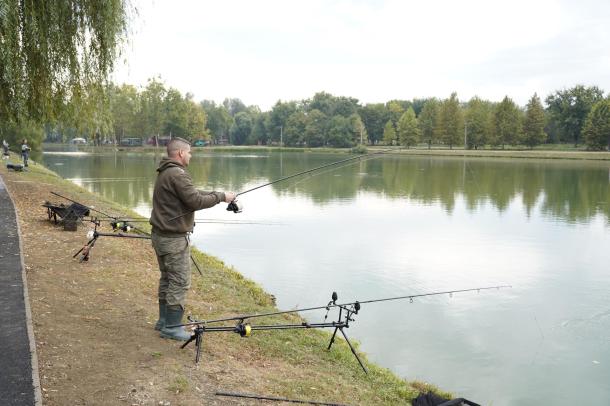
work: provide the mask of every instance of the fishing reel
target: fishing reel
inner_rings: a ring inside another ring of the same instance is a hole
[[[250,337],[252,329],[250,325],[248,324],[244,324],[240,323],[235,326],[235,328],[234,332],[239,334],[242,337]]]
[[[242,203],[237,201],[238,200],[232,200],[228,205],[226,210],[228,211],[232,211],[235,213],[241,213],[243,210],[243,205]]]
[[[130,232],[133,228],[131,225],[126,222],[116,221],[111,221],[110,224],[113,230],[113,231],[117,231]]]

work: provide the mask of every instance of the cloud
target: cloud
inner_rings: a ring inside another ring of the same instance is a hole
[[[464,100],[476,95],[498,101],[507,94],[522,105],[535,91],[542,95],[577,83],[594,84],[608,88],[610,81],[607,74],[610,58],[606,55],[610,40],[606,22],[610,7],[601,2],[590,2],[586,5],[550,0],[531,2],[519,0],[508,3],[481,1],[454,2],[437,0],[426,2],[385,1],[313,1],[154,2],[142,4],[131,49],[127,52],[128,66],[118,69],[115,80],[144,85],[147,78],[160,74],[170,86],[194,93],[196,98],[220,101],[226,97],[238,97],[248,104],[256,104],[266,111],[278,100],[296,100],[311,97],[315,92],[324,90],[334,94],[356,97],[363,103],[431,96],[446,97],[454,90]]]

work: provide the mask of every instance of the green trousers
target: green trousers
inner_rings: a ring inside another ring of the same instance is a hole
[[[160,273],[158,296],[159,301],[165,301],[168,306],[179,305],[185,308],[186,298],[187,292],[191,284],[190,253],[190,244],[188,236],[178,237],[166,237],[152,232],[152,245],[155,251],[159,265]]]

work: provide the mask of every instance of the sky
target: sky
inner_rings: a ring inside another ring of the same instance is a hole
[[[543,99],[553,92],[580,84],[600,87],[607,94],[610,90],[610,1],[520,0],[507,1],[381,0],[328,1],[319,0],[249,1],[131,0],[138,12],[132,21],[130,38],[117,65],[113,78],[114,82],[145,86],[148,78],[160,76],[166,85],[193,94],[196,101],[207,99],[220,103],[226,98],[239,98],[247,105],[255,105],[268,112],[277,101],[304,100],[323,90],[337,96],[355,97],[362,104],[430,97],[447,98],[454,90],[463,102],[475,96],[496,102],[507,96],[523,107],[535,92]]]

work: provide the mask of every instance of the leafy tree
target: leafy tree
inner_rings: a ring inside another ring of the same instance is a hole
[[[411,103],[411,105],[418,119],[425,105],[430,99],[425,98],[423,99],[414,99]]]
[[[493,106],[490,102],[482,100],[478,97],[474,97],[468,102],[465,114],[465,131],[467,147],[469,149],[477,149],[487,143],[492,129]]]
[[[546,98],[547,110],[550,113],[551,127],[559,131],[559,139],[565,142],[572,141],[576,147],[580,139],[582,129],[588,114],[595,103],[603,99],[603,91],[596,86],[588,87],[582,85],[578,85],[570,89],[557,91]]]
[[[358,107],[358,100],[350,97],[337,97],[325,92],[317,92],[310,101],[306,102],[307,110],[310,111],[315,109],[320,111],[328,117],[331,117],[335,115],[340,115],[344,117],[349,117],[357,111]]]
[[[113,127],[112,131],[114,140],[120,140],[125,137],[135,136],[136,132],[136,115],[140,108],[140,101],[137,89],[133,86],[124,84],[120,87],[112,85],[109,89],[110,110],[113,120]]]
[[[455,92],[451,94],[450,98],[443,101],[440,107],[440,121],[438,124],[442,135],[441,140],[452,149],[453,145],[458,144],[462,138],[464,126],[464,120],[462,110]]]
[[[593,107],[587,118],[583,131],[585,141],[589,149],[602,150],[607,147],[610,151],[610,99],[606,99],[596,103]]]
[[[181,93],[176,89],[170,88],[166,93],[163,99],[163,114],[164,118],[163,130],[162,134],[168,134],[172,136],[187,138],[189,136],[187,128],[188,118],[188,105],[183,98]]]
[[[268,140],[267,121],[268,123],[269,113],[261,113],[254,116],[254,126],[252,130],[251,139],[252,144],[266,145]]]
[[[223,102],[224,107],[232,117],[235,117],[238,113],[246,111],[247,109],[246,105],[238,98],[225,98]]]
[[[399,120],[398,125],[397,131],[400,144],[408,148],[411,146],[416,145],[419,141],[420,135],[420,131],[415,113],[412,107],[409,107]]]
[[[353,140],[354,133],[352,124],[350,119],[339,115],[335,115],[330,120],[328,126],[328,144],[333,147],[350,147],[354,145]]]
[[[515,145],[518,141],[522,130],[521,117],[521,112],[514,102],[506,95],[505,98],[496,106],[494,114],[494,135],[491,142],[495,145],[501,145],[503,150],[505,145]]]
[[[388,120],[384,128],[383,136],[383,140],[386,145],[393,145],[396,140],[396,131],[394,127],[394,125],[391,120]]]
[[[296,111],[289,117],[286,123],[284,130],[284,141],[287,145],[292,146],[301,145],[304,141],[308,121],[307,116],[304,111]]]
[[[230,143],[236,145],[244,145],[250,135],[252,131],[253,126],[253,122],[252,118],[248,112],[243,111],[236,114],[234,118],[235,121],[230,130]]]
[[[281,133],[289,117],[295,112],[299,110],[297,103],[293,101],[287,102],[278,101],[273,107],[269,116],[269,125],[266,127],[271,141],[279,142],[280,140]]]
[[[166,121],[166,110],[164,104],[164,100],[166,96],[167,92],[164,85],[159,78],[153,78],[148,80],[147,86],[140,96],[141,104],[141,109],[139,113],[139,119],[141,123],[142,135],[145,137],[159,135],[163,134]]]
[[[350,117],[352,131],[354,135],[353,142],[355,144],[362,144],[367,143],[368,139],[366,128],[359,114],[355,113]]]
[[[383,138],[384,128],[386,122],[390,119],[389,114],[384,104],[379,103],[377,104],[367,104],[359,110],[359,114],[366,128],[371,144],[375,144]]]
[[[318,147],[326,145],[326,139],[325,135],[328,127],[328,118],[325,114],[315,108],[307,113],[307,124],[305,129],[304,140],[307,145],[311,147]]]
[[[431,149],[431,144],[438,141],[435,130],[437,126],[437,120],[439,112],[439,103],[437,99],[433,98],[427,100],[422,109],[418,119],[422,140],[428,144],[428,149]]]
[[[77,100],[97,85],[102,85],[113,68],[115,59],[126,36],[130,11],[125,0],[110,0],[102,2],[81,0],[19,1],[0,0],[0,121],[11,121],[32,120],[39,122],[55,120],[65,111],[67,99]]]
[[[394,101],[391,101],[386,104],[386,108],[389,114],[389,118],[396,129],[399,120],[402,115],[406,110],[400,102],[396,100],[392,100]]]
[[[340,96],[335,98],[334,108],[333,115],[339,115],[346,118],[356,114],[359,107],[358,100],[354,98],[348,97]]]
[[[535,93],[529,101],[526,110],[525,118],[523,126],[523,143],[531,148],[542,143],[546,140],[546,133],[544,132],[545,120],[545,116],[544,109],[540,100],[536,93]]]
[[[190,139],[203,139],[210,140],[210,135],[208,131],[206,131],[207,117],[205,112],[201,105],[193,101],[193,94],[187,93],[184,100],[186,107],[186,115],[187,119],[186,126],[186,133]]]
[[[205,112],[207,117],[207,127],[210,131],[212,139],[216,142],[220,141],[222,139],[227,139],[229,135],[229,131],[234,121],[232,117],[223,105],[216,105],[214,101],[204,100],[201,105]]]

